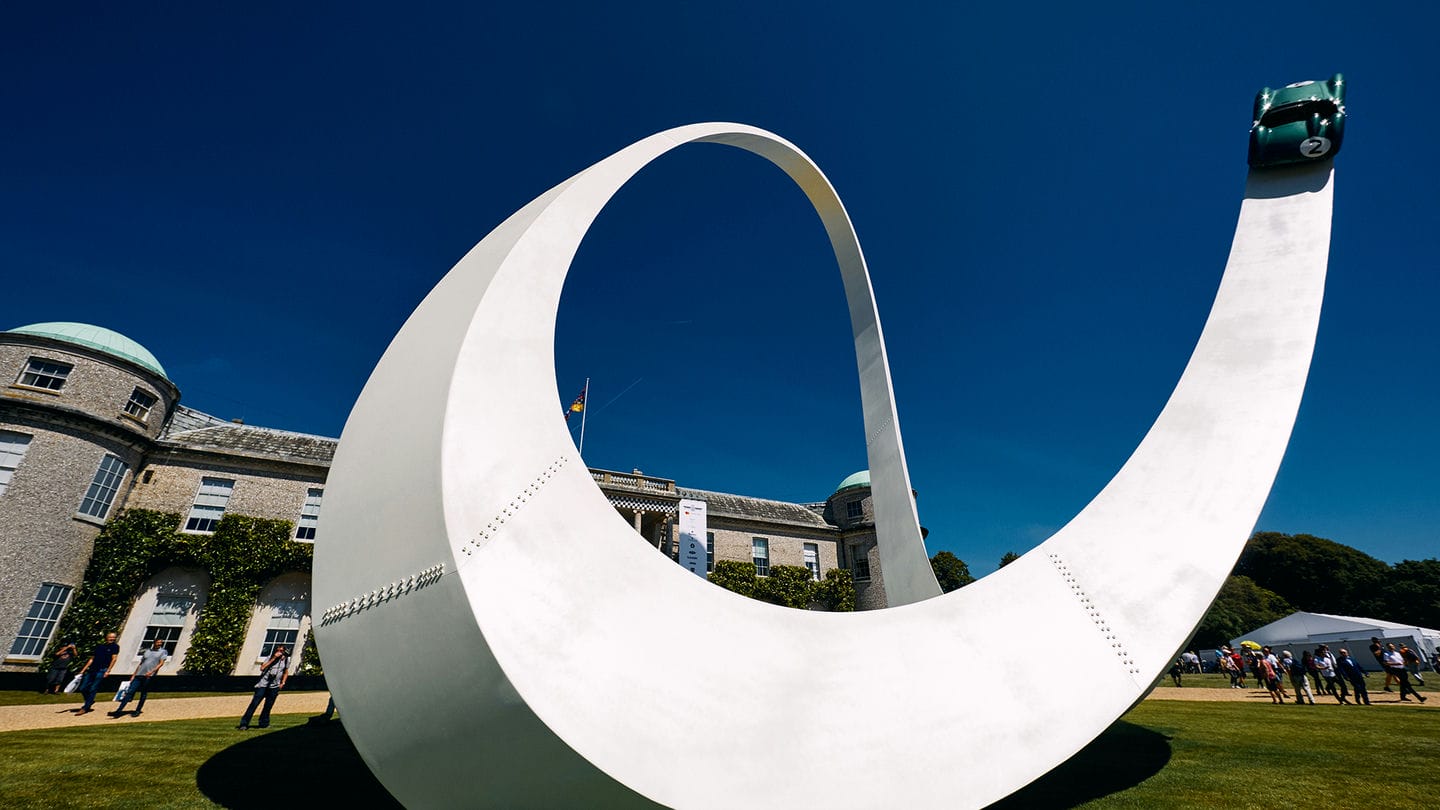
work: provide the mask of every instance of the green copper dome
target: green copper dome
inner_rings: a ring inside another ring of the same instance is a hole
[[[141,366],[167,379],[165,371],[153,354],[141,345],[127,337],[111,330],[88,324],[65,322],[51,322],[34,324],[11,329],[9,333],[22,334],[48,338],[94,349]]]
[[[867,488],[871,486],[870,474],[869,470],[862,470],[851,475],[845,478],[837,487],[834,494],[838,494],[849,489],[862,488]]]

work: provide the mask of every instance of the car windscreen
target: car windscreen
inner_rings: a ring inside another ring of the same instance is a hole
[[[1337,111],[1334,103],[1328,100],[1315,100],[1272,109],[1261,116],[1260,125],[1267,127],[1276,127],[1307,120],[1316,115],[1326,118],[1330,117]]]

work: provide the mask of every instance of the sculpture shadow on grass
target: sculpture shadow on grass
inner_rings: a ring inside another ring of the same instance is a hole
[[[249,738],[213,755],[197,772],[197,786],[211,800],[228,808],[274,808],[276,785],[284,785],[285,803],[330,805],[351,802],[366,808],[401,808],[368,770],[338,721],[316,726],[306,725]],[[1121,720],[1070,759],[1035,782],[991,807],[1001,810],[1068,808],[1138,785],[1164,768],[1171,758],[1170,738],[1156,731]]]
[[[1169,762],[1172,753],[1168,735],[1125,721],[1117,721],[1081,751],[1039,779],[992,806],[991,810],[1049,809],[1070,808],[1135,786],[1158,773]]]
[[[217,753],[202,765],[196,775],[197,786],[211,801],[228,808],[274,808],[278,798],[285,806],[349,806],[371,808],[402,808],[372,774],[347,736],[340,721],[315,725],[304,725],[251,737]]]

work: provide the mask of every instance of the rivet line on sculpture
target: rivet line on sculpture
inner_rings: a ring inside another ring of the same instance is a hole
[[[567,457],[561,456],[547,467],[518,494],[473,537],[460,547],[460,553],[470,557],[496,536],[507,521],[514,518],[530,499],[536,496],[544,485],[548,483],[568,461]]]
[[[396,598],[432,584],[440,579],[445,573],[445,564],[441,562],[386,586],[325,609],[320,621],[321,626],[327,626],[361,612],[378,606]]]
[[[1056,553],[1048,553],[1048,558],[1055,567],[1084,608],[1089,617],[1110,644],[1113,651],[1129,673],[1137,676],[1141,671],[1111,626],[1103,619],[1098,608],[1080,586],[1077,578],[1060,556]]]
[[[867,447],[885,431],[893,422],[893,417],[887,417],[867,438]]]

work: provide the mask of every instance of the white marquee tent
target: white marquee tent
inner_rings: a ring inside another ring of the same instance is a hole
[[[1362,668],[1374,672],[1378,667],[1369,652],[1370,638],[1379,638],[1382,643],[1406,644],[1420,653],[1426,663],[1424,668],[1431,669],[1440,646],[1440,630],[1425,628],[1373,619],[1304,612],[1297,612],[1231,640],[1231,648],[1246,640],[1271,647],[1277,652],[1288,648],[1298,657],[1301,651],[1325,644],[1334,652],[1344,647]]]

